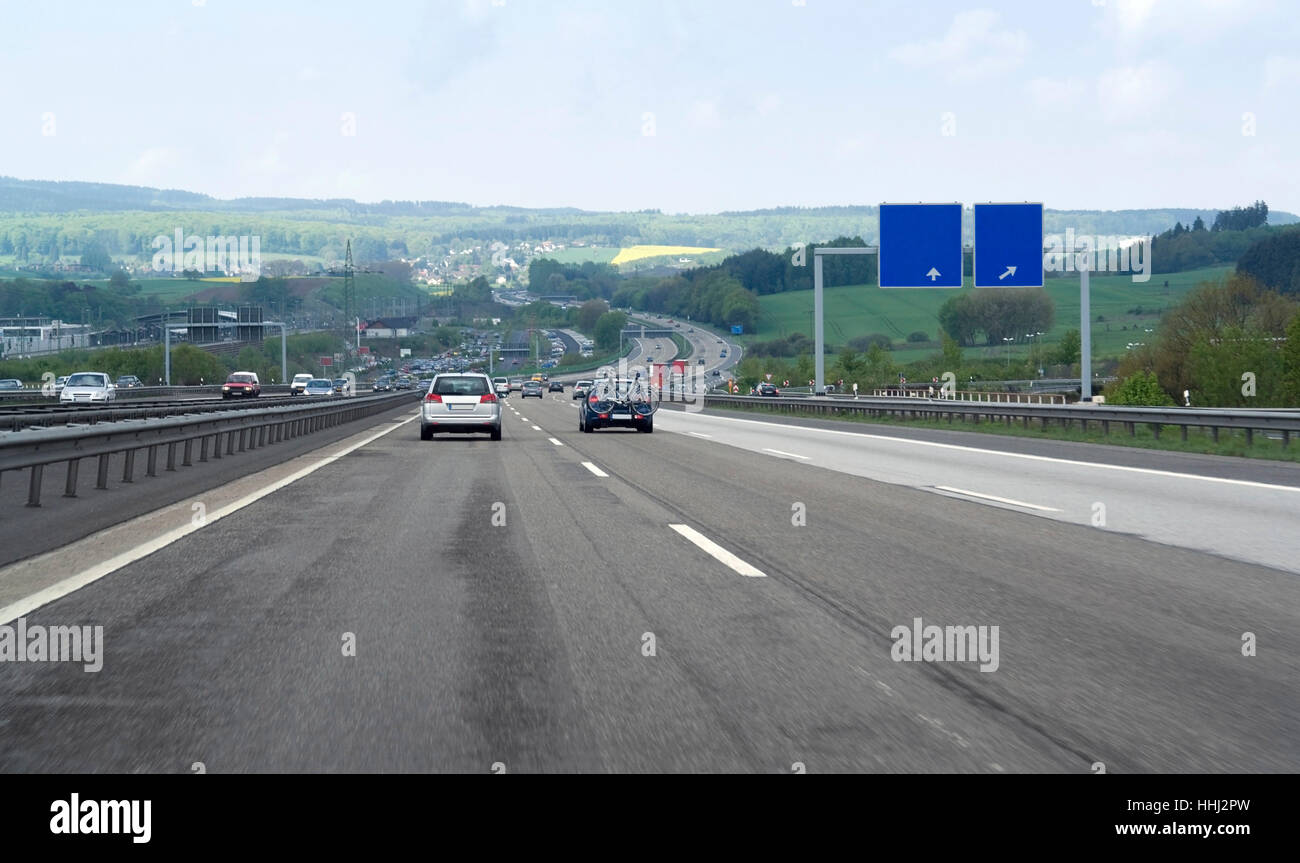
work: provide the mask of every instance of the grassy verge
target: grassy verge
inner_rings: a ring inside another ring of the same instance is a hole
[[[1188,441],[1181,441],[1179,426],[1163,425],[1160,437],[1156,438],[1148,424],[1136,424],[1133,437],[1122,423],[1112,422],[1112,434],[1104,435],[1097,421],[1090,422],[1087,432],[1076,425],[1066,428],[1052,424],[1045,430],[1032,423],[1027,429],[1015,421],[1008,427],[1004,421],[975,423],[955,417],[951,424],[944,420],[926,419],[904,419],[900,417],[876,417],[856,413],[837,416],[829,421],[900,427],[962,431],[1030,438],[1123,446],[1156,450],[1300,462],[1300,446],[1282,447],[1282,441],[1268,438],[1257,430],[1252,444],[1247,444],[1245,430],[1220,429],[1219,441],[1214,441],[1210,429],[1188,428]],[[711,405],[709,409],[755,414],[783,415],[777,411],[753,407],[729,405],[725,407]],[[797,412],[789,415],[830,419],[824,416]]]
[[[677,353],[674,359],[687,359],[693,354],[693,347],[692,343],[679,333],[673,332],[671,337],[677,348]]]

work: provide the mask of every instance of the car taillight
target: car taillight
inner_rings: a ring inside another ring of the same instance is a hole
[[[492,402],[496,402],[498,397],[493,393],[486,393],[481,396],[480,402],[483,403]]]
[[[428,393],[425,398],[424,401],[428,402],[441,403],[442,401],[441,395],[434,393]]]
[[[594,404],[598,402],[598,397],[595,395],[591,395],[588,400],[592,404]]]

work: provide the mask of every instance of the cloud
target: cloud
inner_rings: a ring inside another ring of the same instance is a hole
[[[716,129],[721,128],[722,124],[717,105],[714,101],[706,100],[697,100],[692,105],[690,112],[690,119],[693,125],[699,128]]]
[[[1271,0],[1103,0],[1098,6],[1102,8],[1105,32],[1129,41],[1159,36],[1166,39],[1172,34],[1197,41],[1220,38],[1225,31],[1249,22],[1270,5]]]
[[[778,93],[768,93],[759,97],[756,101],[755,106],[756,110],[760,116],[767,116],[779,111],[783,104],[782,96]]]
[[[1165,65],[1149,62],[1138,66],[1117,67],[1106,71],[1098,78],[1097,91],[1102,116],[1112,122],[1122,122],[1149,117],[1163,104],[1175,88],[1174,75]]]
[[[1074,77],[1059,79],[1047,77],[1040,77],[1031,80],[1025,85],[1025,89],[1038,106],[1048,108],[1071,109],[1078,106],[1087,89],[1084,81]]]
[[[1265,86],[1270,89],[1279,87],[1291,89],[1300,88],[1300,58],[1272,55],[1265,60]]]
[[[913,42],[897,46],[889,53],[892,59],[917,68],[941,68],[953,79],[985,77],[1005,72],[1015,68],[1023,62],[1028,50],[1028,38],[1023,31],[995,30],[999,15],[995,12],[981,9],[957,13],[942,39]]]
[[[181,167],[181,161],[179,153],[171,147],[152,147],[143,151],[127,168],[124,175],[124,183],[164,187],[173,182]]]

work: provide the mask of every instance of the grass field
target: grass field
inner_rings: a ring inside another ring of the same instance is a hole
[[[1127,343],[1149,341],[1158,325],[1160,314],[1201,282],[1217,280],[1233,270],[1229,265],[1166,275],[1153,275],[1147,283],[1134,283],[1129,275],[1093,275],[1089,281],[1094,356],[1117,356],[1125,352]],[[904,339],[913,331],[925,332],[932,340],[938,338],[938,309],[956,291],[883,289],[872,286],[845,286],[825,289],[825,330],[828,343],[840,345],[855,337],[881,332],[895,341],[895,361],[907,362],[933,352],[933,347],[908,350]],[[805,290],[760,297],[760,316],[753,330],[738,339],[743,343],[772,339],[798,332],[812,336],[813,291]],[[1055,324],[1042,338],[1044,345],[1058,341],[1066,330],[1079,328],[1080,295],[1077,276],[1047,280],[1046,289],[1056,305]],[[1002,358],[1003,348],[968,348],[966,354]],[[1013,345],[1012,357],[1027,350],[1027,345]]]
[[[616,265],[628,263],[648,258],[665,257],[694,257],[724,251],[717,248],[694,247],[662,245],[636,245],[621,249],[611,262]]]

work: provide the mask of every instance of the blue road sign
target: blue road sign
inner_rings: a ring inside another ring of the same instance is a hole
[[[880,238],[878,260],[880,288],[959,288],[962,284],[961,204],[882,204],[879,209]]]
[[[973,270],[975,287],[1043,287],[1043,205],[1039,203],[987,203],[974,205],[975,241]]]

